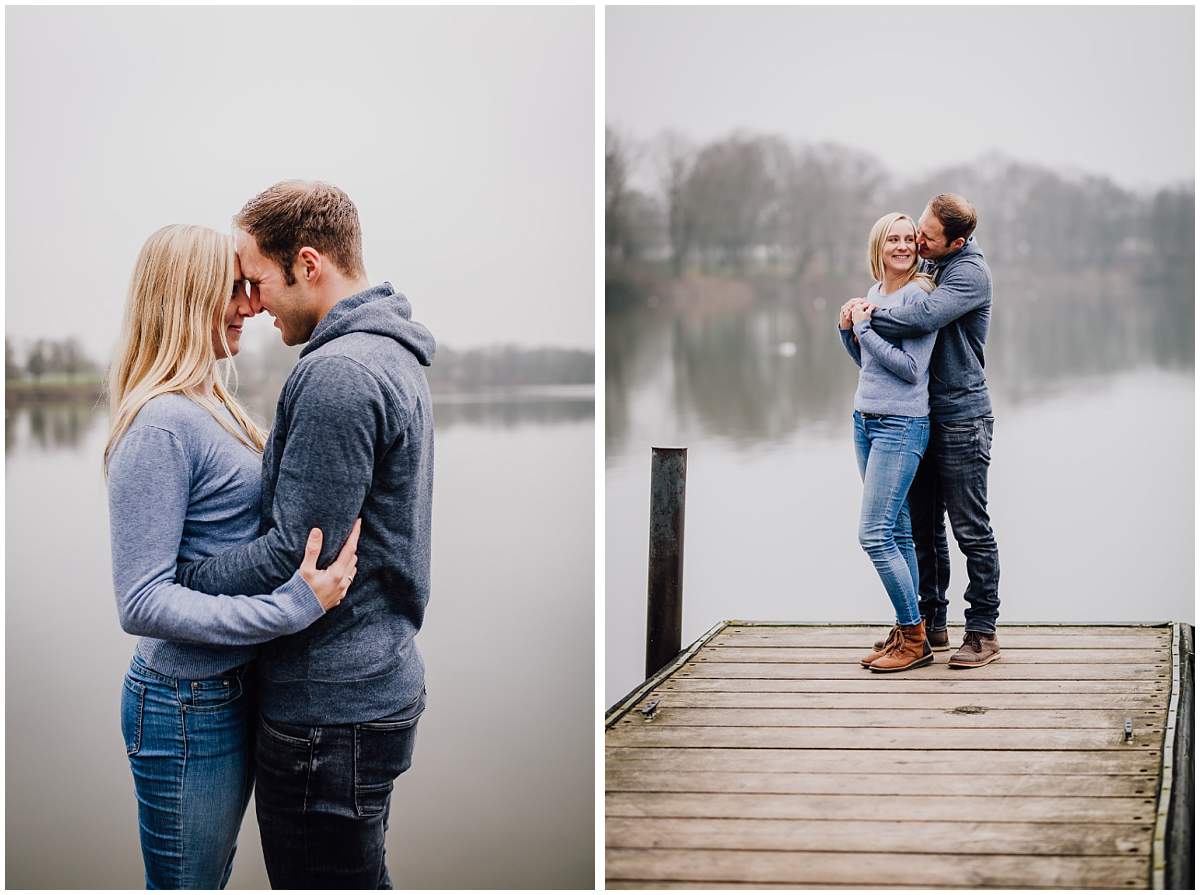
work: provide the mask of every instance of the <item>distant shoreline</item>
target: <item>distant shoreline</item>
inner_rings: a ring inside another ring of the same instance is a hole
[[[27,380],[5,381],[5,406],[43,403],[90,402],[103,401],[105,382],[94,379],[80,379],[76,380],[54,380],[32,381]]]
[[[478,388],[467,391],[432,391],[435,402],[460,405],[522,402],[533,401],[594,401],[595,387],[589,384],[548,384]],[[44,403],[93,402],[103,403],[105,383],[97,380],[53,381],[34,382],[23,380],[5,383],[5,407]]]

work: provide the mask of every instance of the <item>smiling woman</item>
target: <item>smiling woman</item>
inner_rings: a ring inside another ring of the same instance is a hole
[[[875,282],[866,300],[851,300],[842,307],[838,330],[848,353],[861,370],[854,400],[854,444],[864,486],[858,540],[874,565],[895,611],[895,625],[885,643],[860,660],[862,665],[878,672],[899,672],[929,664],[934,659],[917,603],[919,576],[906,497],[929,439],[928,369],[937,333],[891,343],[871,330],[871,307],[890,307],[912,303],[932,289],[932,280],[918,270],[918,229],[911,216],[894,212],[878,219],[868,238],[868,263]]]

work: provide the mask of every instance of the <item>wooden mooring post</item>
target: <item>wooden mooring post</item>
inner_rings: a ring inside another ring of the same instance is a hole
[[[684,518],[686,483],[687,449],[652,447],[646,645],[646,677],[650,678],[671,661],[681,651]]]

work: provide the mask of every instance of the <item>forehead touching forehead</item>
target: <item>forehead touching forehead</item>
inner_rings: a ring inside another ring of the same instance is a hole
[[[251,235],[240,229],[235,229],[234,233],[236,253],[244,276],[257,279],[270,272],[268,263],[259,250],[256,241]]]

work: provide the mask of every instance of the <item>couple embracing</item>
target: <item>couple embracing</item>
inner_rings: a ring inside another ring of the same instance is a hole
[[[977,218],[975,208],[959,195],[947,193],[933,197],[917,222],[901,212],[885,215],[873,226],[868,243],[868,261],[875,284],[865,298],[850,299],[840,310],[838,326],[845,348],[861,370],[854,400],[854,439],[859,469],[864,485],[858,540],[877,570],[895,613],[895,626],[860,662],[874,672],[902,672],[932,663],[935,651],[948,651],[947,615],[950,566],[945,516],[966,559],[967,579],[964,641],[947,663],[953,668],[977,668],[998,660],[998,553],[987,510],[987,481],[993,426],[992,410],[984,373],[984,351],[991,315],[992,285],[989,267],[973,236]]]
[[[346,193],[328,184],[288,180],[251,199],[234,219],[234,238],[200,226],[168,226],[154,233],[142,248],[132,276],[121,340],[109,379],[111,423],[104,459],[108,482],[114,584],[121,627],[139,637],[122,689],[121,726],[137,798],[140,836],[147,888],[223,888],[230,876],[238,831],[253,787],[267,873],[275,888],[391,888],[383,851],[393,780],[410,766],[417,722],[425,706],[424,664],[414,641],[428,603],[434,424],[423,366],[433,359],[434,339],[388,282],[372,285],[365,272],[358,212]],[[287,346],[307,343],[283,388],[269,434],[258,427],[225,382],[246,318],[268,311]]]

